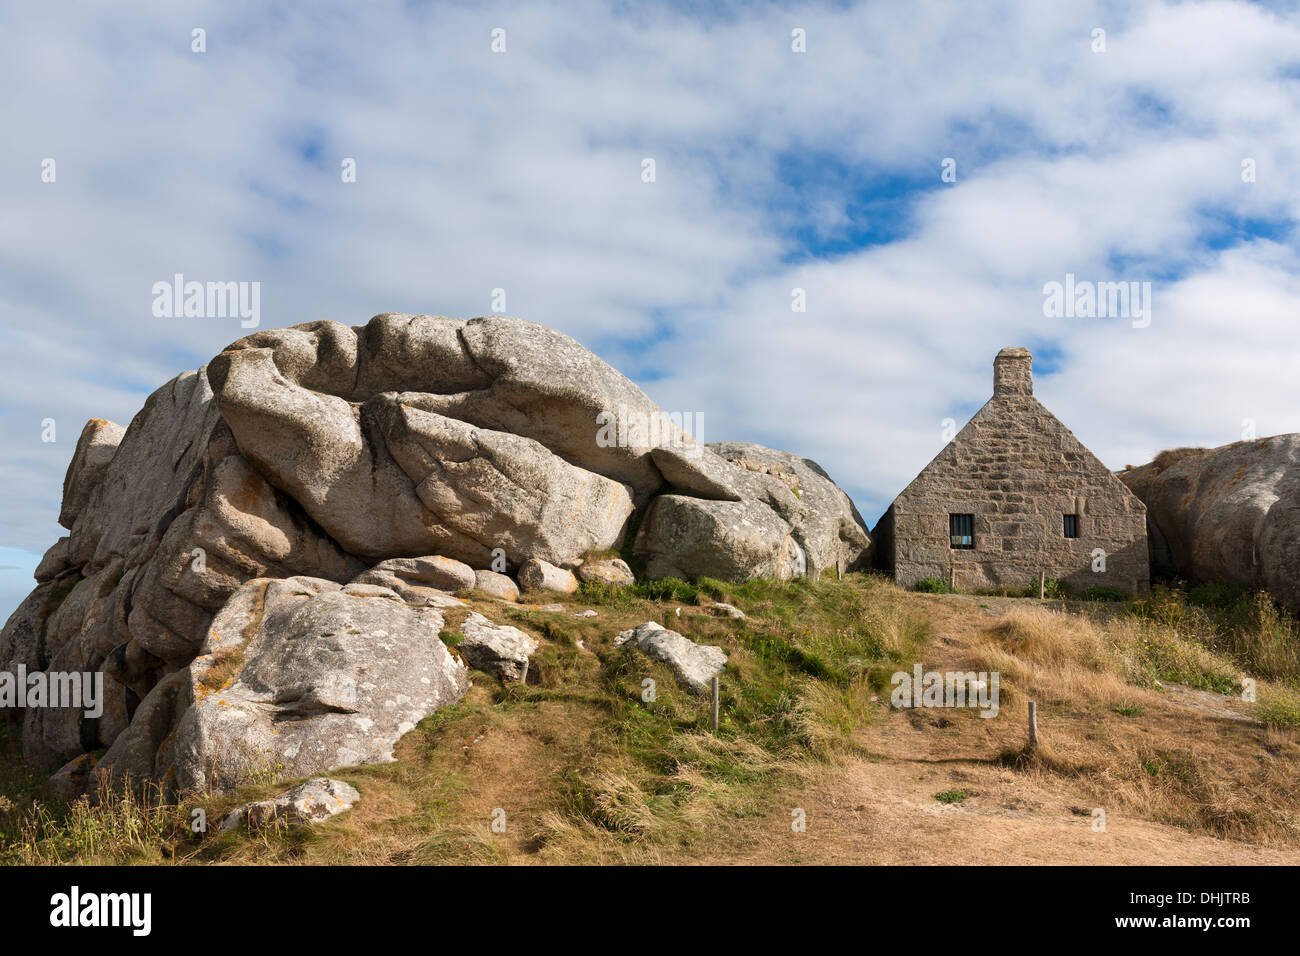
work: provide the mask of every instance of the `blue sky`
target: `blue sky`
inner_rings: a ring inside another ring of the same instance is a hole
[[[1035,350],[1038,395],[1112,468],[1147,460],[1162,447],[1237,441],[1248,419],[1261,436],[1300,428],[1300,246],[1300,16],[1294,4],[1196,3],[801,4],[647,5],[582,1],[549,4],[317,3],[309,11],[254,3],[12,6],[0,11],[4,144],[0,148],[0,301],[6,342],[0,356],[0,603],[7,612],[31,588],[30,569],[56,537],[61,480],[82,424],[94,416],[127,423],[149,392],[246,333],[235,319],[154,319],[151,285],[171,278],[261,281],[263,328],[328,318],[355,325],[384,310],[471,316],[492,312],[492,289],[506,289],[507,312],[565,330],[636,380],[667,410],[703,414],[705,440],[751,440],[808,454],[848,490],[869,522],[940,448],[944,418],[961,424],[990,394],[992,356],[1006,344]],[[1141,330],[1118,318],[1046,318],[1042,287],[1070,273],[1086,281],[1152,281],[1153,322]],[[341,182],[343,159],[357,160],[357,183]],[[207,52],[191,51],[193,28],[206,29]],[[491,30],[506,30],[506,52],[491,52]],[[41,182],[43,159],[56,159],[56,182]],[[957,182],[940,180],[944,158],[956,160]],[[807,311],[791,311],[792,289],[805,290]],[[792,30],[806,31],[806,53],[791,50]],[[655,159],[656,182],[641,181],[643,159]],[[40,441],[44,420],[56,421],[56,442]]]

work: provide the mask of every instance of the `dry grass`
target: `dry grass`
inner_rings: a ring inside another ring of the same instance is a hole
[[[1262,682],[1259,708],[1217,695],[1238,688],[1243,671],[1222,633],[1187,629],[1189,618],[1157,611],[1144,616],[1067,613],[1025,601],[914,594],[873,576],[851,575],[840,581],[745,584],[663,582],[622,590],[594,587],[554,600],[572,610],[595,608],[596,619],[474,600],[476,611],[530,630],[543,640],[532,664],[539,683],[505,686],[477,672],[467,698],[425,720],[398,744],[396,763],[334,771],[362,792],[361,804],[327,824],[288,832],[196,834],[189,828],[193,808],[205,809],[211,825],[236,804],[273,795],[291,784],[268,774],[235,792],[170,807],[110,799],[63,808],[43,798],[35,775],[0,783],[0,860],[25,863],[122,862],[399,864],[420,863],[620,863],[842,860],[830,842],[815,852],[790,850],[789,813],[809,787],[826,789],[835,813],[866,820],[873,799],[835,788],[845,768],[889,766],[890,787],[916,790],[918,805],[961,813],[942,818],[951,827],[980,810],[989,778],[1000,793],[1031,792],[1036,803],[1006,798],[1015,815],[1054,794],[1187,831],[1264,845],[1299,845],[1294,779],[1300,767],[1300,738],[1284,719],[1300,709],[1284,682]],[[655,619],[693,639],[726,649],[721,729],[710,731],[708,701],[680,691],[665,666],[611,645],[619,630]],[[942,714],[889,709],[889,675],[916,662],[934,669],[999,671],[1002,713],[989,721],[970,711]],[[872,822],[876,842],[934,822],[902,798],[890,804],[899,817]],[[1260,638],[1231,638],[1256,653],[1273,646],[1276,666],[1286,672],[1286,628],[1264,626]],[[1032,754],[1022,750],[1024,704],[1038,701],[1044,744]],[[750,616],[743,622],[709,615],[703,607],[716,599],[736,604]],[[935,767],[965,763],[978,771],[968,778],[935,778]],[[958,807],[941,805],[932,795],[951,789],[971,793]],[[1198,689],[1209,703],[1181,699],[1180,685]],[[0,770],[18,766],[10,738]],[[657,699],[642,701],[645,679],[657,682]],[[1275,713],[1274,728],[1248,720]]]
[[[46,815],[43,829],[13,834],[6,842],[10,859],[61,861],[87,854],[119,860],[248,863],[628,862],[686,858],[743,839],[775,794],[799,783],[809,767],[854,752],[864,728],[874,718],[869,697],[886,674],[905,665],[929,633],[923,617],[902,592],[876,578],[858,577],[841,581],[727,585],[720,582],[659,582],[622,590],[593,586],[574,596],[547,596],[573,610],[593,606],[599,617],[587,619],[475,597],[474,610],[530,630],[543,639],[532,665],[537,684],[505,686],[480,673],[465,700],[430,717],[398,744],[398,763],[334,771],[364,793],[361,805],[327,825],[286,833],[193,834],[177,826],[182,808],[160,808],[180,846],[171,852],[155,834],[142,842],[55,849],[58,821],[75,818],[33,796],[26,809]],[[709,728],[709,700],[683,692],[664,665],[611,645],[618,631],[655,619],[699,642],[724,647],[730,660],[723,678],[723,722],[716,736]],[[211,821],[238,803],[271,795],[291,783],[270,766],[235,793],[202,801]],[[710,615],[704,607],[715,600],[727,600],[751,615],[744,621]],[[656,681],[657,698],[643,701],[643,681]],[[455,630],[468,611],[447,614],[447,630]],[[105,806],[87,808],[112,828]]]
[[[1209,449],[1201,447],[1181,447],[1179,448],[1163,450],[1156,455],[1151,464],[1159,472],[1168,468],[1187,458],[1198,457],[1207,453]]]
[[[982,667],[1002,672],[1003,703],[1014,713],[1022,712],[1027,698],[1055,708],[1054,724],[1062,711],[1093,720],[1109,710],[1130,719],[1097,719],[1092,730],[1069,735],[1037,753],[1014,749],[1003,752],[1001,760],[1025,772],[1063,774],[1082,778],[1095,799],[1155,821],[1238,840],[1293,843],[1300,839],[1300,800],[1288,779],[1295,773],[1300,752],[1295,734],[1232,718],[1236,714],[1262,711],[1241,700],[1242,671],[1225,657],[1180,636],[1176,629],[1141,617],[1121,616],[1106,621],[1027,606],[1010,609],[999,623],[987,629],[976,655]],[[1168,699],[1173,686],[1184,685],[1205,694],[1207,713],[1225,718],[1196,720],[1183,706]],[[1285,689],[1267,685],[1262,699],[1284,712]]]
[[[1240,687],[1241,672],[1230,662],[1202,646],[1182,638],[1175,629],[1136,617],[1124,616],[1103,620],[1080,614],[1067,614],[1037,606],[1028,605],[1010,610],[997,625],[987,631],[987,642],[975,655],[982,668],[1004,673],[1003,693],[1010,682],[1013,692],[1030,692],[1042,699],[1061,701],[1090,700],[1110,705],[1124,703],[1132,694],[1132,688],[1151,688],[1162,682],[1174,682],[1224,693]]]

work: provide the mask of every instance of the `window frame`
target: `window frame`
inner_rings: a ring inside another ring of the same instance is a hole
[[[974,514],[960,513],[949,513],[949,540],[950,550],[975,550],[976,546],[974,527]],[[959,538],[966,539],[968,543],[957,543]]]
[[[1067,539],[1079,539],[1079,522],[1077,513],[1063,513],[1063,536]]]

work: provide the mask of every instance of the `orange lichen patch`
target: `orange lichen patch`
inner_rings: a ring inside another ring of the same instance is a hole
[[[260,476],[250,471],[243,478],[239,485],[229,497],[230,503],[239,511],[252,514],[258,513],[264,509],[273,494],[269,486]]]
[[[195,660],[202,661],[201,669],[202,673],[196,674],[197,679],[195,689],[196,698],[200,700],[212,693],[227,689],[232,685],[242,669],[244,661],[241,648],[228,648]]]
[[[248,621],[241,633],[242,641],[245,647],[256,633],[264,614],[266,590],[270,586],[268,581],[261,588],[255,600],[253,609]]]
[[[1178,448],[1165,450],[1156,455],[1150,465],[1156,473],[1167,469],[1186,459],[1203,455],[1210,449],[1191,447]]]
[[[169,732],[160,742],[155,751],[155,755],[154,759],[156,764],[163,749],[165,747],[172,741],[174,734]]]

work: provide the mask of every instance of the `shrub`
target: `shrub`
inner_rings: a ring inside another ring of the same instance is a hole
[[[1069,598],[1074,596],[1073,588],[1066,582],[1051,578],[1047,578],[1044,582],[1043,593],[1045,598],[1050,599],[1062,599]]]
[[[1271,688],[1262,692],[1256,710],[1256,715],[1265,725],[1287,728],[1300,728],[1300,694],[1288,688]]]
[[[1198,606],[1225,610],[1229,610],[1240,603],[1247,594],[1246,590],[1238,584],[1218,581],[1196,583],[1187,588],[1187,598],[1190,603]]]
[[[913,588],[915,591],[927,593],[947,594],[954,593],[953,588],[942,578],[935,576],[929,576],[916,582]]]
[[[1131,596],[1123,589],[1109,585],[1103,585],[1091,587],[1085,590],[1083,596],[1085,600],[1104,602],[1124,602]]]
[[[1300,624],[1266,592],[1251,592],[1238,585],[1226,582],[1204,582],[1184,588],[1180,585],[1155,587],[1150,596],[1130,603],[1125,612],[1176,632],[1185,640],[1228,656],[1247,672],[1268,678],[1290,681],[1300,677]]]

